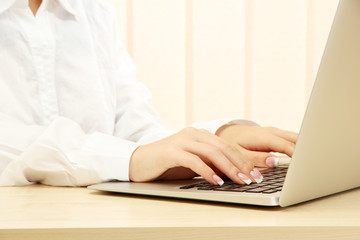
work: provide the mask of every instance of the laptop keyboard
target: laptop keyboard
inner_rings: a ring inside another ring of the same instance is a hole
[[[180,187],[180,189],[189,189],[204,190],[237,192],[256,193],[270,194],[275,193],[282,190],[282,188],[288,168],[289,167],[281,167],[277,168],[270,168],[259,171],[263,174],[263,182],[259,184],[239,185],[235,183],[230,180],[225,181],[225,183],[221,186],[214,186],[207,182],[202,182],[195,184],[188,185]]]

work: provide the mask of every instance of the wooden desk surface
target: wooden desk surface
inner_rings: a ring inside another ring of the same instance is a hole
[[[254,207],[241,205],[176,200],[105,193],[83,188],[50,187],[38,185],[24,187],[10,187],[0,188],[0,239],[4,240],[51,239],[49,240],[82,239],[92,240],[97,239],[107,240],[112,239],[292,239],[360,239],[360,189],[351,191],[287,208]]]

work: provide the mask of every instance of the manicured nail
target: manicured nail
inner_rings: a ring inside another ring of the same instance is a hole
[[[281,158],[275,157],[268,157],[266,160],[266,162],[267,166],[272,167],[276,167],[282,165],[289,165],[291,160],[291,158],[285,157],[279,157]]]
[[[282,157],[284,158],[278,158],[278,165],[289,165],[291,161],[291,158],[287,157]]]
[[[274,157],[269,157],[266,159],[266,163],[268,167],[274,167],[278,166],[279,162],[279,159]]]
[[[248,185],[250,185],[252,182],[250,178],[245,175],[241,173],[239,173],[238,176],[240,179]]]
[[[260,172],[256,169],[254,169],[254,170],[250,172],[250,174],[254,179],[257,183],[261,183],[263,181],[263,177]]]
[[[224,182],[219,176],[215,175],[214,174],[213,178],[217,183],[220,187],[221,186],[225,183]]]

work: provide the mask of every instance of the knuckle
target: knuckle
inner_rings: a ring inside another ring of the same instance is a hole
[[[245,173],[250,173],[254,168],[254,164],[250,162],[247,162],[243,164],[241,168],[241,170]]]
[[[222,155],[222,151],[218,148],[217,147],[209,146],[207,150],[210,155],[216,157],[220,157],[218,156]]]
[[[234,146],[230,144],[224,143],[222,147],[224,150],[224,151],[231,152],[235,152],[236,150]]]
[[[181,129],[181,133],[185,135],[190,136],[194,135],[196,133],[197,129],[193,127],[188,127],[184,128],[182,131]]]
[[[185,137],[193,137],[195,135],[196,129],[192,127],[187,127],[183,129],[178,133],[182,136]]]
[[[234,145],[228,143],[224,143],[224,149],[228,150],[229,151],[236,151],[236,149]]]
[[[238,153],[242,150],[241,147],[237,146],[234,144],[229,143],[225,141],[222,141],[222,149],[225,151],[233,153]]]
[[[244,164],[244,166],[249,164],[258,160],[258,157],[254,154],[246,153],[242,159],[243,159],[242,164],[243,166]]]
[[[239,170],[237,167],[233,166],[231,166],[229,170],[229,174],[233,176],[238,175],[236,174],[240,171]]]
[[[203,167],[202,170],[204,175],[209,177],[210,178],[215,174],[213,170],[209,167]]]

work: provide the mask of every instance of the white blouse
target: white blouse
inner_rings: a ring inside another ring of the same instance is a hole
[[[99,0],[44,0],[35,18],[28,6],[28,0],[0,0],[0,182],[0,186],[26,185],[38,182],[49,185],[72,186],[83,186],[111,180],[129,181],[129,160],[134,150],[140,145],[168,136],[170,132],[162,126],[151,104],[151,95],[143,85],[135,80],[135,67],[120,40],[114,12],[109,5]],[[214,133],[226,120],[202,124],[202,127]]]

